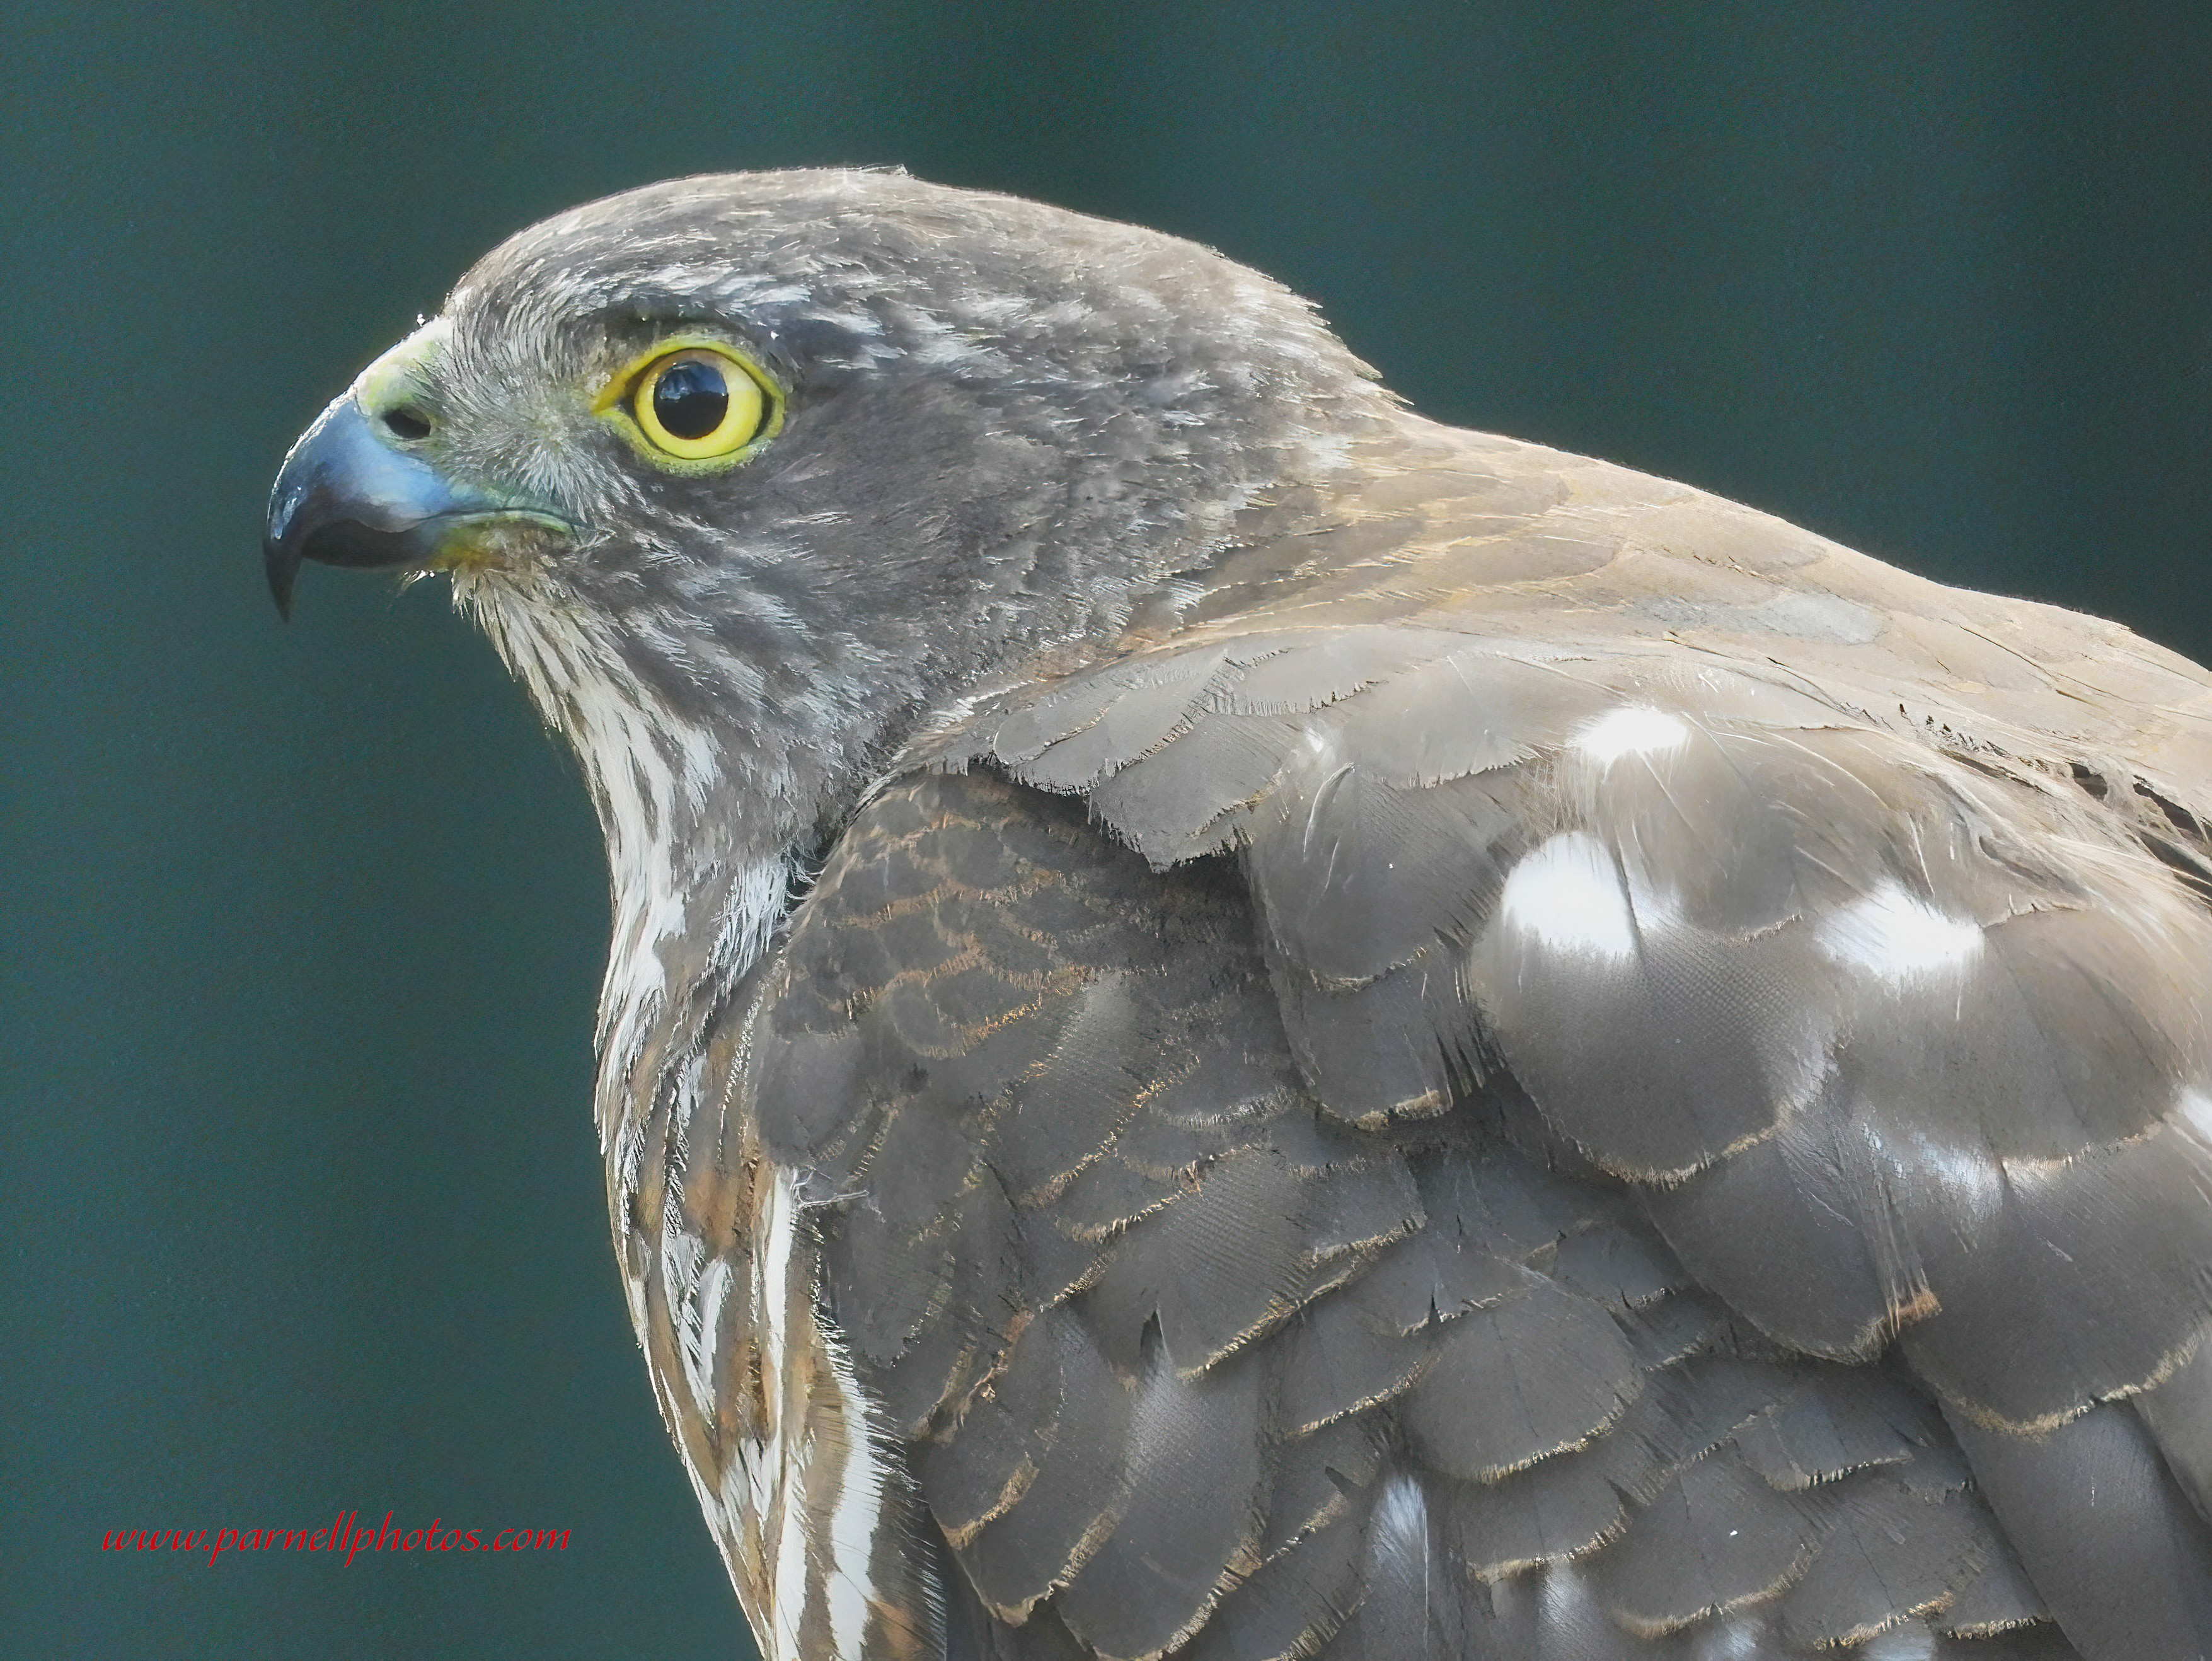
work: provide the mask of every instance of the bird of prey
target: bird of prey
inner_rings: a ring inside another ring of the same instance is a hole
[[[620,194],[525,230],[468,272],[440,315],[371,366],[299,441],[276,484],[265,560],[280,604],[301,563],[441,571],[579,759],[607,838],[614,911],[595,1104],[620,1271],[659,1402],[768,1661],[1386,1661],[1748,1658],[2179,1661],[2212,1648],[2212,675],[2109,623],[1931,583],[1693,488],[1412,414],[1287,290],[1210,251],[1150,231],[872,170],[700,177]]]

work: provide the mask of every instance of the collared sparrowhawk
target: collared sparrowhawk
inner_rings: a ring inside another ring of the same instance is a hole
[[[1686,485],[1411,414],[1283,287],[1179,239],[885,172],[805,171],[696,178],[633,192],[554,217],[501,246],[308,429],[276,481],[265,559],[281,604],[302,561],[442,572],[580,763],[608,843],[614,908],[596,1106],[618,1262],[657,1397],[768,1661],[1391,1661],[1813,1657],[2181,1661],[2212,1646],[2212,675],[2109,623],[1929,582]]]

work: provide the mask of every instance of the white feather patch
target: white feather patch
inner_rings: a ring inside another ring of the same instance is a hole
[[[1584,722],[1571,736],[1571,744],[1577,751],[1603,767],[1629,757],[1662,754],[1680,748],[1692,737],[1690,726],[1678,716],[1648,705],[1627,703]]]
[[[878,1530],[883,1518],[886,1469],[869,1433],[870,1409],[860,1391],[849,1358],[831,1332],[823,1334],[840,1396],[846,1434],[837,1498],[830,1518],[825,1585],[836,1655],[860,1658],[874,1587],[871,1573]]]
[[[2185,1087],[2179,1093],[2172,1115],[2195,1139],[2208,1147],[2212,1149],[2212,1098],[2196,1089]]]
[[[1952,917],[1889,880],[1824,920],[1816,934],[1816,945],[1830,959],[1894,983],[1964,970],[1978,960],[1985,945],[1981,928],[1970,921]]]
[[[1388,1481],[1376,1504],[1370,1548],[1376,1563],[1394,1562],[1415,1567],[1425,1576],[1429,1559],[1428,1527],[1425,1495],[1417,1479],[1400,1473]]]
[[[1573,830],[1554,836],[1522,859],[1513,868],[1504,885],[1499,907],[1502,919],[1554,951],[1594,954],[1615,962],[1628,959],[1636,951],[1637,927],[1628,892],[1609,850],[1594,835]]]

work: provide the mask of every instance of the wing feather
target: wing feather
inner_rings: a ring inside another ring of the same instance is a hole
[[[741,1074],[761,1151],[805,1192],[821,1311],[898,1434],[953,1575],[999,1653],[1274,1661],[1297,1655],[2179,1657],[2210,1640],[2205,1332],[2212,1323],[2212,679],[2108,624],[1924,584],[1759,514],[1597,463],[1409,422],[1393,448],[1352,455],[1344,486],[1254,505],[1230,547],[1109,653],[974,703],[845,828],[757,1000]]]

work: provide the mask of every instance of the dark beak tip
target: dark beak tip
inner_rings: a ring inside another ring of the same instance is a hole
[[[281,619],[289,622],[293,594],[301,559],[301,551],[280,533],[265,538],[263,548],[264,573],[270,593]]]
[[[567,520],[454,484],[426,459],[395,447],[387,432],[371,422],[350,393],[331,405],[287,455],[271,492],[263,549],[265,578],[280,616],[289,618],[298,573],[304,561],[359,569],[423,569],[434,563],[446,539],[459,524],[484,518],[519,520],[570,531]]]

